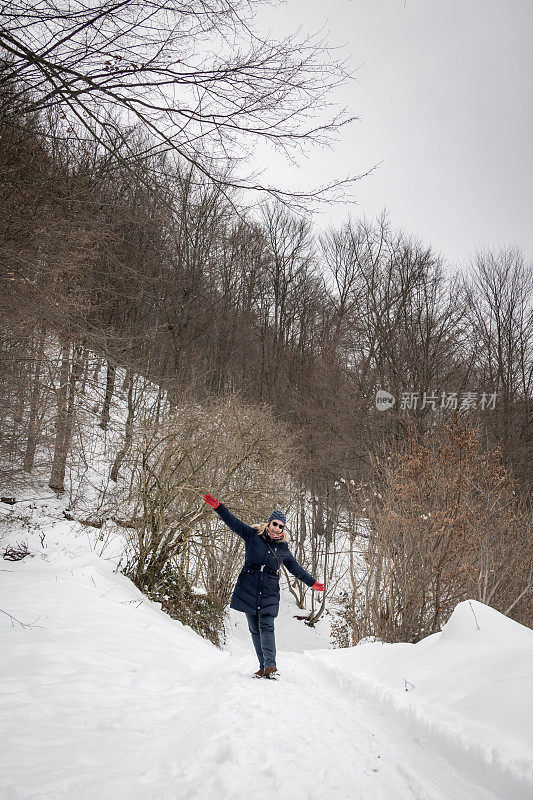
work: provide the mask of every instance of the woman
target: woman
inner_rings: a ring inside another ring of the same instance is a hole
[[[231,600],[230,607],[246,614],[248,625],[259,661],[260,669],[255,673],[255,677],[273,679],[277,677],[274,620],[278,614],[280,597],[279,584],[279,574],[282,562],[292,574],[317,591],[324,591],[325,587],[303,569],[291,553],[285,540],[285,531],[286,517],[280,510],[274,510],[265,524],[255,527],[245,524],[232,514],[219,500],[206,493],[203,498],[217,513],[229,528],[245,541],[245,563],[238,577]]]

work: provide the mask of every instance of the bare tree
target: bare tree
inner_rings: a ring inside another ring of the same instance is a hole
[[[55,426],[55,444],[49,486],[57,492],[63,492],[67,457],[70,447],[76,407],[77,385],[80,378],[83,353],[82,345],[76,345],[72,347],[67,337],[63,336],[61,343],[61,360],[59,385],[56,390],[57,396],[57,412]]]
[[[229,177],[227,165],[246,156],[259,139],[285,152],[300,148],[305,141],[323,142],[351,119],[342,111],[320,118],[315,109],[330,109],[333,89],[348,77],[343,65],[333,60],[329,47],[315,35],[298,39],[295,35],[276,41],[264,40],[252,26],[255,0],[98,0],[94,3],[45,0],[37,5],[27,0],[16,0],[2,7],[0,18],[0,45],[4,53],[3,81],[17,81],[20,88],[14,99],[30,113],[51,110],[64,120],[64,133],[97,142],[104,149],[116,154],[117,139],[125,147],[120,157],[138,159],[139,154],[130,150],[125,129],[139,124],[150,138],[144,153],[172,151],[217,184],[265,191],[283,198],[333,197],[346,181],[335,182],[323,188],[295,193],[260,184],[251,177]]]
[[[527,492],[532,474],[531,448],[533,417],[533,268],[525,263],[523,255],[519,250],[510,248],[496,253],[486,252],[478,254],[471,274],[465,278],[464,287],[469,312],[470,342],[469,355],[482,388],[487,392],[497,392],[496,408],[482,420],[486,428],[501,445],[506,460],[520,477]]]

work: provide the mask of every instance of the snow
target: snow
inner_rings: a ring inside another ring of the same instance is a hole
[[[0,613],[0,728],[4,733],[0,779],[0,800],[243,800],[300,799],[324,795],[330,800],[495,800],[522,800],[533,797],[533,632],[474,600],[459,604],[444,630],[416,644],[369,643],[346,649],[330,649],[328,616],[313,630],[294,618],[299,612],[291,595],[284,594],[276,628],[280,679],[272,682],[250,678],[257,666],[244,615],[230,612],[226,649],[219,649],[161,611],[115,569],[115,561],[98,555],[98,534],[69,521],[51,521],[44,514],[38,526],[34,515],[25,523],[13,520],[7,527],[10,542],[25,540],[34,555],[18,562],[1,561]]]
[[[511,620],[490,607],[472,600],[459,603],[443,631],[428,637],[416,644],[392,644],[376,643],[305,655],[347,689],[349,694],[377,704],[395,719],[403,718],[410,730],[421,735],[456,762],[460,763],[489,788],[498,788],[504,798],[533,797],[533,631]]]

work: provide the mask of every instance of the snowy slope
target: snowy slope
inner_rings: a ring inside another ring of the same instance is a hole
[[[89,551],[85,531],[75,538],[73,524],[47,522],[48,550],[19,562],[1,562],[0,608],[16,619],[0,613],[0,728],[4,734],[0,780],[0,800],[206,800],[326,797],[330,800],[361,798],[368,800],[521,800],[533,796],[532,681],[526,670],[533,662],[533,633],[482,605],[473,604],[479,629],[468,604],[461,604],[443,632],[414,645],[367,645],[341,650],[327,650],[326,634],[309,630],[292,618],[296,610],[286,598],[278,628],[278,666],[283,676],[275,683],[250,678],[256,666],[243,615],[233,615],[227,647],[223,652],[162,612],[107,562]]]
[[[417,644],[363,644],[357,647],[307,654],[307,658],[318,665],[336,682],[344,686],[348,694],[379,705],[393,719],[403,718],[411,731],[424,737],[426,742],[475,775],[477,781],[499,792],[503,798],[533,797],[533,631],[513,621],[491,608],[473,600],[459,603],[442,632],[429,636]]]

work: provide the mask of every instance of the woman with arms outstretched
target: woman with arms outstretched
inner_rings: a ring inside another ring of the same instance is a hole
[[[317,582],[296,560],[290,551],[285,538],[286,517],[280,510],[274,510],[270,515],[267,522],[258,528],[245,524],[231,513],[219,500],[206,493],[203,498],[216,512],[229,528],[245,541],[245,562],[238,577],[231,600],[230,607],[246,614],[248,625],[259,662],[260,669],[255,673],[255,677],[275,678],[277,674],[274,620],[278,614],[280,597],[279,582],[279,574],[282,563],[294,575],[316,591],[324,591],[324,585]]]

